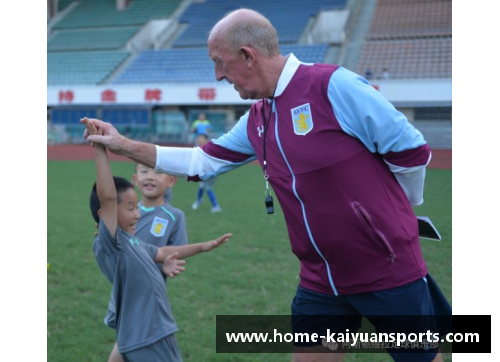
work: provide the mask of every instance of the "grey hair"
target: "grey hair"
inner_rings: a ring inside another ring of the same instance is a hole
[[[280,55],[278,35],[276,30],[268,19],[261,14],[253,10],[247,9],[240,9],[228,13],[224,18],[232,14],[237,11],[246,10],[259,16],[247,17],[241,17],[236,21],[229,22],[224,29],[224,40],[227,42],[226,45],[230,50],[234,51],[238,50],[240,46],[252,46],[268,57]]]

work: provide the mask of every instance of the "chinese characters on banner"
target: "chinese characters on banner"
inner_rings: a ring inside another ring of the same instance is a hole
[[[116,102],[117,96],[116,98],[117,94],[116,91],[115,91],[111,89],[107,89],[102,92],[101,93],[101,101],[104,102],[112,102],[112,103]]]
[[[216,89],[214,88],[199,88],[198,92],[198,96],[200,100],[214,100],[216,97]]]
[[[74,92],[71,90],[60,90],[59,93],[59,103],[72,103],[74,99]]]
[[[145,92],[145,101],[161,101],[162,91],[161,89],[146,89]]]

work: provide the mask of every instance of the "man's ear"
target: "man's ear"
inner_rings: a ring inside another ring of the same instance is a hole
[[[102,209],[101,208],[97,211],[99,218],[101,218]]]
[[[241,46],[240,49],[241,54],[245,57],[245,61],[246,61],[248,66],[250,66],[254,63],[256,58],[255,49],[251,47],[245,46]]]

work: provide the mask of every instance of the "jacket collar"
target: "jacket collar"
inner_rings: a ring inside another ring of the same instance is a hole
[[[282,72],[278,81],[277,87],[275,91],[274,97],[278,97],[282,94],[290,82],[301,63],[294,55],[292,52],[285,57],[287,60],[284,67]]]

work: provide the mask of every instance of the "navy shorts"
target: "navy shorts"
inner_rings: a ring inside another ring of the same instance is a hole
[[[426,332],[428,329],[442,333],[451,332],[445,326],[437,325],[438,323],[434,317],[427,317],[423,318],[413,317],[406,318],[401,316],[420,316],[451,315],[451,307],[433,279],[428,274],[426,277],[396,288],[373,292],[337,296],[315,292],[299,286],[291,307],[292,311],[292,333],[319,333],[326,333],[327,329],[332,333],[355,333],[361,326],[362,316],[366,317],[375,328],[377,333],[392,333],[410,330],[415,333]],[[392,350],[387,350],[396,361],[432,361],[437,351],[432,349],[426,354],[404,353],[393,353]],[[293,343],[297,347],[306,347],[322,345],[322,340],[315,342]],[[415,325],[408,326],[409,322]]]

